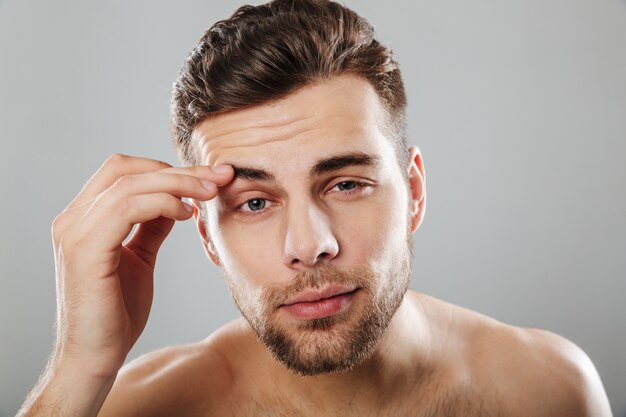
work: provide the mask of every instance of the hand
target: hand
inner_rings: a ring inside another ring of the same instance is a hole
[[[227,165],[221,174],[206,166],[176,168],[161,161],[115,154],[103,164],[73,201],[54,220],[52,230],[56,267],[57,295],[57,339],[52,361],[63,366],[71,366],[93,377],[110,378],[117,374],[130,350],[144,329],[151,307],[153,296],[153,274],[158,250],[177,220],[188,220],[192,215],[192,207],[181,201],[181,196],[203,201],[216,197],[217,188],[233,180],[233,168]],[[123,244],[135,224],[139,224],[136,232],[127,243]]]

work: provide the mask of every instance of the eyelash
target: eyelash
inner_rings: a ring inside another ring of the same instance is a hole
[[[371,186],[371,184],[365,182],[354,180],[348,180],[344,181],[341,181],[335,184],[329,191],[335,188],[341,184],[354,183],[354,188],[348,190],[340,191],[339,192],[345,195],[351,195],[355,193],[360,192],[366,188]],[[268,199],[260,198],[254,198],[246,200],[243,204],[236,207],[236,211],[243,216],[255,216],[263,214],[267,211],[265,208],[259,210],[253,211],[247,211],[243,210],[243,207],[247,206],[250,202],[256,200],[269,201]]]

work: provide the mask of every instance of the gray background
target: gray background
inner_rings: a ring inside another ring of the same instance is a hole
[[[573,340],[589,354],[599,370],[617,417],[626,416],[626,215],[626,2],[619,0],[537,0],[357,1],[345,2],[373,23],[382,41],[393,46],[408,87],[411,141],[421,147],[425,158],[429,194],[427,218],[415,238],[416,259],[412,287],[516,325],[546,328]],[[53,257],[50,236],[50,223],[109,154],[119,152],[177,162],[168,129],[168,107],[171,86],[180,65],[206,27],[233,12],[240,1],[99,1],[4,0],[0,5],[0,133],[1,137],[0,342],[0,417],[12,416],[36,380],[50,349],[55,306]],[[193,222],[178,223],[162,250],[157,267],[155,302],[148,326],[128,359],[162,346],[198,340],[237,315],[219,273],[204,256]]]

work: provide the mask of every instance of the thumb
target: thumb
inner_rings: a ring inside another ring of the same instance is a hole
[[[147,222],[139,224],[137,231],[125,246],[134,252],[147,263],[154,267],[157,254],[163,242],[169,234],[173,227],[175,220],[160,216]]]

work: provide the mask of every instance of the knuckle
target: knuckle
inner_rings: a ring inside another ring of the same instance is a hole
[[[120,166],[124,164],[129,157],[127,155],[119,153],[115,153],[110,155],[104,162],[98,172],[109,172],[109,171],[114,173],[118,171]]]
[[[113,166],[118,165],[122,163],[128,159],[128,156],[124,154],[118,153],[114,153],[109,156],[105,161],[104,165],[107,166]]]
[[[114,185],[116,188],[125,189],[130,189],[136,181],[136,176],[134,175],[125,175],[120,177],[115,181]]]
[[[61,213],[54,218],[52,222],[51,229],[51,233],[54,241],[58,241],[62,233],[65,220],[64,213]]]
[[[57,230],[60,226],[61,227],[64,221],[65,217],[65,212],[61,212],[54,218],[52,222],[52,226],[53,230]]]

